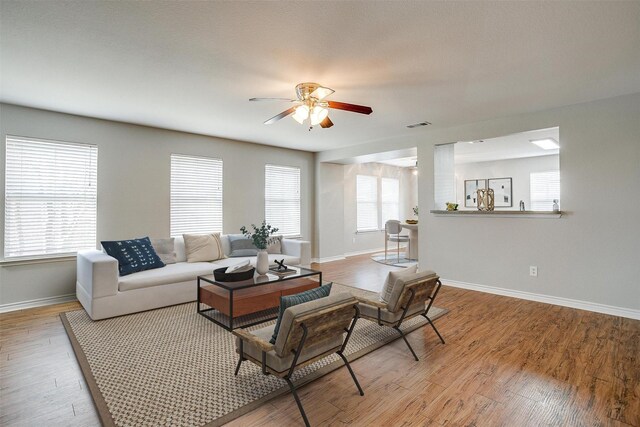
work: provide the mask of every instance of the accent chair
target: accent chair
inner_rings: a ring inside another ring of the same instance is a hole
[[[438,275],[432,271],[422,271],[398,278],[393,285],[388,301],[383,300],[382,297],[376,298],[356,297],[360,302],[360,317],[375,322],[381,326],[391,327],[398,332],[408,346],[416,361],[420,360],[417,356],[400,327],[404,321],[419,315],[426,319],[438,336],[444,345],[445,341],[429,317],[428,313],[442,285]]]
[[[343,360],[361,396],[365,395],[347,359],[343,354],[359,316],[359,301],[349,293],[340,293],[289,307],[284,311],[275,345],[269,342],[274,330],[274,324],[251,332],[240,328],[232,332],[236,337],[236,350],[240,356],[235,372],[236,377],[243,361],[248,360],[261,367],[263,375],[274,375],[286,381],[293,395],[306,426],[310,425],[291,378],[295,369],[306,366],[335,353]]]

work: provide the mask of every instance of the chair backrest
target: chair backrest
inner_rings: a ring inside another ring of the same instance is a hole
[[[413,290],[413,298],[410,305],[424,304],[432,297],[439,286],[439,277],[434,271],[421,271],[407,277],[398,279],[394,285],[392,292],[387,305],[387,310],[393,313],[401,311],[408,303]]]
[[[305,351],[313,347],[318,348],[318,355],[327,350],[323,348],[321,343],[335,341],[336,337],[343,335],[348,328],[356,313],[357,299],[349,293],[340,293],[334,295],[287,308],[283,314],[281,325],[276,339],[275,348],[276,354],[281,357],[291,354],[292,350],[296,350],[302,338],[304,332],[303,323],[307,330],[307,334],[304,345]]]
[[[387,234],[398,234],[401,232],[402,228],[400,221],[396,220],[387,220],[385,224],[385,229]]]

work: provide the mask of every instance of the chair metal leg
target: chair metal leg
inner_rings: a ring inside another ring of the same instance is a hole
[[[403,332],[400,330],[398,326],[394,326],[393,328],[400,334],[403,339],[410,350],[416,361],[419,361],[419,359],[411,346]]]
[[[424,316],[431,326],[435,332],[438,336],[442,343],[443,344],[445,344],[445,341],[435,326],[432,321],[427,315],[423,313],[422,315]]]
[[[306,414],[299,398],[296,391],[296,388],[288,377],[286,377],[282,378],[286,381],[290,388],[298,407],[304,421],[306,427],[310,427],[310,424],[307,418]]]
[[[341,357],[345,364],[348,369],[349,372],[359,391],[360,395],[363,397],[364,393],[352,369],[347,359],[341,352],[337,352],[337,354]]]

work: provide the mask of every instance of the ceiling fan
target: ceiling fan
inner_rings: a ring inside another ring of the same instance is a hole
[[[296,85],[296,91],[297,99],[281,98],[251,98],[250,101],[280,101],[293,103],[296,105],[265,121],[264,124],[269,125],[274,123],[285,117],[291,115],[298,123],[303,124],[308,119],[310,124],[309,131],[314,126],[319,125],[323,128],[329,128],[333,126],[333,123],[328,116],[329,109],[336,109],[369,115],[373,112],[370,107],[340,102],[324,100],[325,98],[334,93],[334,90],[321,86],[316,83],[307,82]]]

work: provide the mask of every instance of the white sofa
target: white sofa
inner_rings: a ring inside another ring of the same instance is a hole
[[[143,271],[120,277],[118,270],[118,260],[99,250],[82,251],[77,254],[77,271],[76,294],[78,299],[93,320],[98,320],[197,300],[197,275],[212,274],[214,269],[232,265],[247,259],[255,266],[256,257],[232,257],[210,262],[187,263],[183,238],[178,236],[175,240],[176,263],[157,269]],[[282,239],[282,254],[269,254],[270,262],[284,258],[287,265],[296,265],[309,266],[311,251],[310,242],[290,239]],[[221,241],[226,256],[230,255],[230,246],[228,237],[222,234]]]

